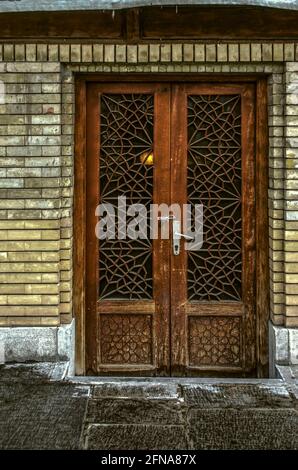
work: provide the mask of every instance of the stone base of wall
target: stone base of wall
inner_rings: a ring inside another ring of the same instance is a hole
[[[75,324],[74,320],[70,324],[53,327],[6,327],[0,328],[0,363],[27,362],[44,362],[69,361],[69,375],[75,375],[75,357],[74,353],[75,333]],[[269,321],[269,358],[270,370],[269,375],[273,378],[277,376],[276,366],[281,365],[298,365],[298,328],[288,328],[275,326]]]
[[[298,365],[298,328],[288,328],[276,326],[269,322],[269,374],[272,378],[276,377],[276,365]]]
[[[56,327],[6,327],[0,328],[0,363],[25,362],[44,362],[69,361],[69,375],[74,375],[74,352],[75,324],[74,320],[69,324],[63,325]]]

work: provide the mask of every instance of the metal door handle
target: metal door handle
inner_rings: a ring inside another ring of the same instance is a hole
[[[181,238],[183,238],[187,240],[192,240],[195,238],[194,237],[184,234],[180,232],[181,228],[181,224],[180,221],[176,220],[173,220],[173,254],[176,256],[180,254],[180,242]]]
[[[193,240],[194,238],[193,236],[189,236],[189,235],[177,232],[174,233],[175,237],[180,237],[180,238],[182,237],[188,240]]]

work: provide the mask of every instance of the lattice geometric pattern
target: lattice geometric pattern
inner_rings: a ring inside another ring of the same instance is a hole
[[[114,314],[112,315],[101,315],[100,320],[100,325],[101,363],[108,364],[148,364],[152,363],[152,356],[151,315],[122,315]]]
[[[241,348],[240,344],[241,322],[238,317],[204,317],[189,317],[189,357],[190,365],[197,366],[240,366],[240,354]]]
[[[100,194],[101,202],[117,205],[117,196],[126,196],[127,205],[142,203],[148,208],[152,202],[153,186],[153,165],[146,165],[143,155],[150,152],[153,148],[153,131],[154,99],[153,95],[141,94],[102,94],[100,105],[101,122],[100,131]],[[100,299],[152,299],[152,244],[148,236],[147,240],[100,240],[99,283],[99,293]]]
[[[188,174],[187,178],[188,196],[188,201],[191,205],[198,204],[204,204],[204,242],[202,248],[198,251],[188,251],[188,300],[201,300],[206,301],[219,300],[241,300],[241,276],[242,266],[241,243],[242,221],[241,212],[241,95],[190,95],[188,99]]]

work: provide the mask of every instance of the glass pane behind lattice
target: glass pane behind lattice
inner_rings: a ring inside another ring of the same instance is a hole
[[[204,204],[204,242],[202,248],[198,251],[188,252],[188,300],[205,301],[241,301],[241,273],[242,269],[241,238],[242,225],[241,214],[241,95],[190,95],[188,99],[188,172],[187,177],[188,201],[191,205],[198,204]]]
[[[153,129],[154,99],[153,95],[141,94],[102,94],[100,105],[100,115],[101,119],[100,132],[100,194],[101,202],[117,205],[117,196],[126,196],[127,205],[142,203],[148,208],[152,202],[153,186],[153,165],[146,164],[143,157],[153,149]],[[152,289],[152,244],[149,236],[147,240],[100,240],[99,273],[99,299],[151,299],[153,294]]]

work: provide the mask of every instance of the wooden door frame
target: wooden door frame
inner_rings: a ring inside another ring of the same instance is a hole
[[[73,305],[75,321],[75,374],[80,375],[85,375],[85,300],[86,278],[86,212],[85,208],[86,198],[86,91],[88,82],[143,82],[156,81],[178,82],[235,83],[246,82],[255,84],[256,95],[256,213],[256,322],[257,336],[256,340],[258,377],[266,377],[268,373],[268,332],[269,310],[269,237],[268,214],[268,127],[267,74],[201,74],[195,73],[173,74],[169,73],[143,74],[132,74],[128,73],[118,74],[83,74],[77,73],[75,77],[75,134],[74,157],[74,210],[73,214],[74,234],[73,267]]]

